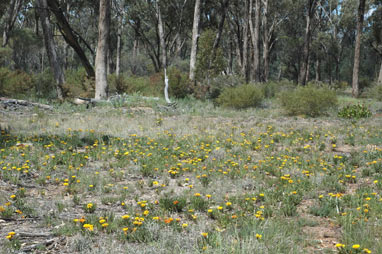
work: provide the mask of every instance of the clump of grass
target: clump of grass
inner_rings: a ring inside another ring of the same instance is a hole
[[[313,85],[309,85],[304,87],[299,87],[293,90],[286,91],[280,94],[280,98],[281,104],[284,109],[288,115],[304,115],[308,116],[315,117],[326,114],[331,108],[337,107],[337,97],[335,91],[331,90],[327,87],[323,87],[319,88]]]
[[[260,106],[264,98],[263,90],[262,89],[251,84],[241,85],[237,87],[233,87],[225,88],[216,100],[217,105],[238,109],[243,109]]]

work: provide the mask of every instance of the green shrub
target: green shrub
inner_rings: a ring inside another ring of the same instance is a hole
[[[65,73],[65,83],[63,87],[65,94],[70,97],[94,97],[95,87],[95,83],[94,79],[91,79],[87,78],[86,72],[84,68],[80,68],[75,70],[71,69],[67,70]]]
[[[191,82],[189,81],[187,73],[183,73],[178,69],[176,67],[172,67],[168,69],[169,86],[169,90],[170,96],[173,96],[177,98],[185,98],[190,92]]]
[[[13,71],[6,68],[0,68],[0,94],[1,94],[5,96],[12,96],[24,94],[33,89],[33,79],[32,75],[29,74],[20,70],[17,70]]]
[[[272,81],[265,83],[262,84],[261,87],[266,98],[272,98],[274,97],[281,92],[287,90],[293,89],[295,86],[293,82],[286,80],[281,80],[283,81],[276,82]]]
[[[218,98],[224,88],[230,87],[234,87],[244,83],[245,81],[241,76],[237,75],[218,75],[218,76],[210,80],[209,87],[207,94],[207,98],[210,99],[214,99]]]
[[[344,90],[349,87],[350,87],[349,83],[345,81],[338,81],[333,84],[334,89],[339,90]]]
[[[56,96],[56,92],[55,81],[53,77],[53,74],[48,70],[45,71],[41,73],[38,73],[33,76],[33,80],[35,92],[37,97],[46,98],[55,98]]]
[[[216,103],[224,107],[230,107],[238,109],[243,109],[251,107],[255,107],[260,105],[264,97],[262,89],[253,85],[247,84],[248,85],[243,85],[236,87],[232,87],[224,89],[221,95],[217,98]]]
[[[373,83],[371,79],[362,77],[359,80],[359,89],[361,92],[364,91],[372,86]]]
[[[338,112],[338,116],[343,118],[352,119],[368,118],[369,117],[373,114],[371,112],[366,106],[359,104],[355,105],[349,105],[343,108]]]
[[[109,93],[112,94],[116,93],[121,94],[126,93],[128,88],[127,85],[127,83],[123,75],[120,75],[118,76],[114,74],[112,74],[108,76],[108,79]]]
[[[281,105],[286,111],[290,115],[305,115],[315,117],[326,113],[329,109],[337,106],[337,97],[335,91],[331,90],[327,87],[316,87],[312,85],[309,85],[305,87],[299,87],[293,90],[289,91],[284,91],[280,96]]]
[[[148,77],[127,76],[122,74],[118,76],[114,74],[108,76],[109,94],[116,94],[114,93],[122,94],[127,93],[125,94],[130,94],[139,93],[143,95],[150,96],[160,96],[162,93],[164,87],[164,83],[162,74],[158,73]]]
[[[369,88],[365,91],[365,96],[369,98],[373,98],[377,100],[378,101],[382,101],[382,84],[375,84]]]
[[[215,31],[209,30],[205,30],[201,35],[199,41],[197,57],[196,70],[196,75],[198,80],[209,80],[217,76],[224,70],[225,66],[225,62],[223,50],[220,47],[214,51],[213,47],[216,35]]]
[[[0,66],[12,66],[14,63],[13,58],[12,60],[13,50],[11,48],[7,47],[0,47]]]

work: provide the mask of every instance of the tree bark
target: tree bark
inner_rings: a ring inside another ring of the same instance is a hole
[[[353,97],[358,97],[359,95],[359,73],[360,57],[360,53],[362,34],[363,23],[364,19],[365,7],[365,0],[359,0],[359,5],[357,19],[357,32],[355,48],[354,59],[353,71],[352,84],[352,93]]]
[[[307,13],[306,18],[306,24],[304,40],[304,44],[302,62],[300,66],[298,81],[299,84],[304,85],[306,84],[306,79],[308,68],[308,64],[310,51],[311,33],[311,24],[314,17],[315,9],[317,4],[317,0],[309,0]]]
[[[103,99],[107,97],[107,66],[109,43],[110,19],[110,0],[100,0],[99,3],[100,4],[99,11],[98,36],[98,41],[96,57],[95,63],[96,69],[95,78],[96,84],[95,99]]]
[[[116,64],[116,76],[119,76],[120,72],[121,53],[122,40],[121,36],[122,38],[122,18],[120,15],[119,19],[117,33],[117,41]]]
[[[268,82],[269,76],[269,60],[270,42],[270,38],[268,26],[268,15],[269,15],[268,11],[269,5],[268,7],[269,1],[270,0],[264,0],[263,3],[264,8],[263,9],[263,18],[262,22],[263,28],[263,77],[265,82]]]
[[[260,82],[260,42],[259,38],[260,30],[260,9],[261,7],[260,0],[255,0],[255,24],[253,25],[252,17],[253,9],[253,0],[250,0],[249,15],[249,23],[251,34],[253,49],[253,70],[254,78],[255,82]]]
[[[379,85],[382,85],[382,60],[381,63],[379,74],[378,81],[377,81]]]
[[[242,66],[242,74],[245,78],[245,80],[248,84],[249,80],[249,62],[248,64],[249,56],[249,48],[248,50],[249,44],[249,32],[250,12],[248,2],[248,0],[245,0],[244,16],[243,35],[243,47]]]
[[[321,80],[321,75],[320,60],[318,59],[316,59],[315,68],[315,81],[318,82]]]
[[[11,0],[10,5],[8,11],[8,15],[5,24],[3,35],[2,47],[4,47],[8,44],[9,38],[9,34],[13,28],[15,22],[17,17],[18,13],[20,10],[22,4],[22,0]]]
[[[229,0],[224,0],[224,2],[222,2],[221,11],[221,19],[219,23],[218,30],[213,46],[214,52],[214,56],[216,56],[216,50],[218,49],[221,38],[223,31],[225,21],[226,17],[227,9],[229,4]]]
[[[56,50],[56,46],[54,40],[50,22],[49,19],[47,0],[38,0],[39,14],[43,31],[44,39],[45,46],[49,61],[51,69],[53,70],[56,86],[57,98],[62,100],[64,96],[62,86],[65,82],[64,71],[63,73],[62,67],[59,61]]]
[[[157,17],[158,21],[158,29],[159,37],[161,52],[161,63],[162,67],[166,69],[167,67],[167,52],[165,40],[164,28],[162,18],[161,11],[159,3],[159,0],[156,0],[155,4],[156,4]]]
[[[200,8],[201,0],[197,0],[195,1],[194,18],[193,22],[192,39],[191,51],[190,62],[190,69],[189,78],[191,81],[195,81],[196,61],[198,43],[199,33],[200,13]]]
[[[77,54],[80,59],[80,60],[86,71],[88,76],[92,78],[95,77],[95,73],[93,68],[81,47],[78,42],[76,37],[65,16],[64,15],[62,10],[57,0],[48,0],[48,5],[51,11],[52,11],[56,18],[57,23],[63,36],[65,40],[74,50]]]
[[[160,43],[162,63],[162,67],[164,68],[164,78],[165,84],[164,91],[165,99],[168,104],[172,103],[171,102],[168,95],[169,81],[167,74],[167,51],[165,41],[164,29],[163,24],[160,6],[159,4],[159,0],[155,1],[157,14],[158,24],[158,30]]]

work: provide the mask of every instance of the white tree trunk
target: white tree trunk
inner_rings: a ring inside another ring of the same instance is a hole
[[[169,81],[168,79],[166,67],[164,70],[165,78],[165,86],[164,91],[165,99],[168,104],[171,104],[171,100],[169,99],[168,92],[169,85],[168,81]]]
[[[95,62],[96,68],[95,78],[96,84],[95,99],[103,99],[107,97],[107,77],[108,51],[110,22],[110,0],[100,0],[99,16],[98,35],[98,43]]]
[[[63,91],[62,86],[65,82],[64,74],[57,55],[55,42],[54,41],[50,23],[49,21],[47,0],[38,0],[39,11],[40,19],[43,31],[44,39],[45,46],[51,68],[54,74],[55,81],[56,85],[57,98],[61,100],[63,99]]]
[[[164,91],[165,99],[167,103],[171,103],[171,102],[168,95],[168,90],[169,86],[167,72],[167,53],[164,34],[164,30],[161,13],[159,2],[159,0],[156,1],[156,6],[158,22],[158,28],[160,43],[162,58],[162,65],[164,69],[165,79],[165,86]]]
[[[200,8],[201,0],[196,0],[195,4],[194,17],[193,23],[192,38],[191,54],[190,59],[190,69],[189,78],[192,82],[193,81],[195,80],[196,62],[197,50],[199,34],[200,11]]]
[[[378,84],[381,85],[382,85],[382,62],[381,60],[380,72],[379,70]]]

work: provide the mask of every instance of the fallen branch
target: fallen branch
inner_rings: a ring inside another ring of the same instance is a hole
[[[31,102],[24,100],[13,99],[2,97],[0,97],[0,102],[6,106],[18,105],[25,106],[34,106],[45,109],[49,110],[53,110],[53,107],[49,105],[39,103]]]
[[[21,237],[50,237],[54,235],[51,233],[32,233],[24,232],[20,232],[16,234]]]
[[[26,247],[21,249],[22,252],[28,252],[33,250],[41,246],[48,246],[52,244],[57,240],[55,239],[50,239],[48,240],[47,240],[41,243],[32,244],[32,245]]]

